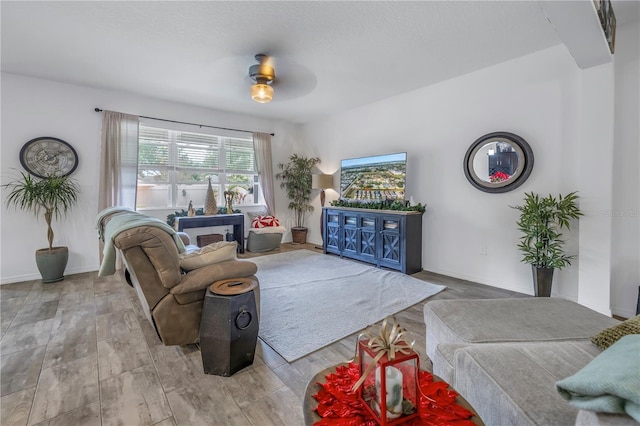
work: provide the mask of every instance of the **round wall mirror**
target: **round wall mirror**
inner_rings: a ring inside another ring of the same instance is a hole
[[[528,143],[522,138],[512,133],[506,132],[494,132],[485,135],[476,140],[467,151],[464,160],[464,170],[466,178],[475,187],[485,192],[498,193],[510,191],[521,185],[529,176],[533,168],[534,160],[533,153]]]

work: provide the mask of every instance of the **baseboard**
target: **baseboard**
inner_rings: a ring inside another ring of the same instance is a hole
[[[0,285],[16,283],[35,280],[40,280],[42,276],[38,273],[33,273],[29,274],[25,274],[9,277],[4,277],[0,279]],[[96,272],[100,269],[97,266],[95,267],[69,268],[65,270],[65,276],[75,275],[78,274],[92,272]]]
[[[508,285],[507,283],[497,282],[487,283],[478,277],[465,274],[462,274],[458,272],[445,270],[441,269],[429,269],[429,271],[435,273],[455,278],[473,282],[484,285],[501,289],[520,293],[525,294],[532,295],[533,291],[531,287],[524,287]]]
[[[3,277],[0,281],[0,285],[10,284],[15,283],[41,279],[41,275],[39,273],[37,274],[28,274],[18,275],[10,277]]]
[[[635,310],[624,307],[616,306],[612,306],[611,310],[614,316],[617,316],[626,319],[636,316]]]

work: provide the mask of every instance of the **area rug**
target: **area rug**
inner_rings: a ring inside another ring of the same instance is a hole
[[[252,258],[258,266],[257,276],[260,282],[261,300],[260,330],[259,335],[265,342],[289,362],[293,361],[356,332],[389,316],[405,309],[443,290],[445,286],[429,283],[398,272],[380,269],[371,266],[330,255],[319,254],[308,250],[297,250],[284,253]]]

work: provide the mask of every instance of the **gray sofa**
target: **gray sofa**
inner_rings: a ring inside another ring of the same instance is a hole
[[[575,374],[602,351],[590,342],[590,338],[604,329],[616,325],[618,321],[567,300],[554,298],[524,298],[519,299],[469,300],[433,300],[424,305],[424,317],[426,328],[426,351],[433,364],[434,373],[448,382],[474,407],[484,422],[489,425],[562,425],[585,424],[636,424],[630,417],[619,415],[604,415],[579,411],[560,396],[555,387],[555,382]]]

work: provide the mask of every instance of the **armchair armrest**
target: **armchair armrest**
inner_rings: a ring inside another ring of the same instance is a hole
[[[208,265],[194,270],[184,275],[180,283],[169,290],[173,294],[183,294],[198,291],[205,289],[211,284],[216,281],[224,279],[244,277],[254,275],[257,271],[257,267],[255,263],[249,261],[237,260],[230,260]]]

